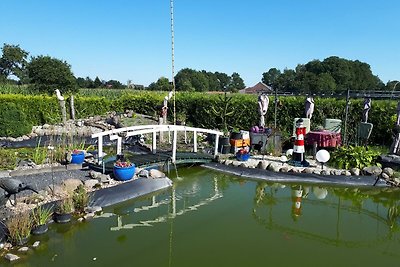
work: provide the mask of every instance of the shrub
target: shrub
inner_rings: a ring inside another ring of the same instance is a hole
[[[13,103],[3,103],[0,112],[0,136],[17,137],[30,133],[32,129],[32,125],[28,122],[25,114]]]
[[[381,154],[379,151],[373,150],[367,150],[367,148],[363,146],[350,146],[346,147],[340,147],[333,152],[332,153],[331,158],[328,165],[343,169],[358,168],[362,169],[363,167],[367,167],[376,164],[378,156]]]

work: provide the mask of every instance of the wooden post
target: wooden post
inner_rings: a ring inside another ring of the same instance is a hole
[[[117,140],[117,155],[120,155],[122,152],[122,137],[119,137],[118,135]]]
[[[152,138],[152,154],[156,154],[156,131],[153,131]],[[161,131],[160,132],[161,134]]]
[[[197,153],[197,131],[194,131],[193,134],[193,141],[194,145],[193,152]]]
[[[101,164],[103,159],[103,136],[98,136],[98,163]]]
[[[214,152],[214,156],[215,158],[218,154],[219,137],[221,135],[217,134],[216,135],[215,145]]]
[[[317,147],[317,142],[314,142],[313,145],[313,159],[315,160],[316,159]]]
[[[61,109],[62,117],[62,121],[65,126],[66,122],[66,113],[65,100],[59,100],[60,107]]]
[[[70,98],[70,115],[72,120],[75,120],[75,115],[74,100],[74,95],[71,95]]]

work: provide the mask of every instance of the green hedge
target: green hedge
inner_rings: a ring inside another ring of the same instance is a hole
[[[129,109],[139,113],[155,116],[159,113],[163,100],[167,93],[160,92],[138,91],[133,92],[127,91],[117,98],[75,96],[76,118],[84,118],[95,115],[102,115],[109,111],[122,112]],[[185,117],[188,124],[198,127],[222,129],[222,108],[225,104],[223,94],[215,94],[178,92],[176,96],[176,111],[178,117]],[[59,104],[55,96],[30,96],[5,94],[0,96],[0,110],[5,108],[3,103],[14,103],[26,116],[28,125],[38,125],[46,123],[56,123],[61,121]],[[389,145],[392,141],[391,133],[396,117],[396,100],[373,100],[371,109],[369,113],[369,121],[375,125],[369,142],[378,145]],[[254,125],[258,124],[259,117],[258,113],[257,96],[253,95],[233,94],[228,94],[229,102],[226,119],[229,128],[249,129]],[[279,97],[277,113],[277,125],[282,134],[287,136],[291,135],[294,117],[304,117],[304,109],[305,97]],[[313,115],[311,127],[314,129],[323,125],[325,118],[337,118],[345,121],[345,109],[346,103],[345,99],[321,98],[315,98],[315,110]],[[363,103],[363,99],[351,99],[347,124],[348,140],[353,144],[356,140],[356,132],[357,126],[361,119]],[[274,97],[270,96],[270,104],[265,123],[270,126],[274,126]],[[169,119],[173,119],[172,111],[173,103],[172,98],[169,103]],[[69,100],[67,96],[66,106],[69,111]],[[345,126],[342,125],[342,132]]]

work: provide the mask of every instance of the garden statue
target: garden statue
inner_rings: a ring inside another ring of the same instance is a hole
[[[265,127],[265,116],[268,110],[269,100],[268,96],[267,95],[263,93],[258,98],[258,105],[260,116],[260,121],[259,126],[264,127]]]
[[[295,140],[293,151],[293,153],[291,163],[295,166],[302,166],[306,167],[310,165],[309,164],[305,159],[304,155],[305,153],[304,140],[306,133],[306,128],[303,123],[303,119],[300,118],[300,119],[296,121]]]
[[[57,98],[59,102],[60,107],[62,115],[62,119],[64,126],[66,123],[66,109],[64,97],[62,96],[59,90],[60,89],[55,89],[55,91]]]
[[[372,102],[371,103],[371,98],[365,98],[364,103],[364,107],[362,117],[362,122],[363,122],[367,123],[368,119],[368,113],[371,108]]]
[[[392,145],[391,145],[389,153],[392,154],[397,154],[398,152],[399,147],[400,143],[400,102],[399,100],[397,107],[397,118],[395,126],[393,130],[394,138]]]
[[[29,185],[26,184],[17,179],[11,178],[4,178],[0,179],[0,188],[4,189],[5,193],[5,198],[11,201],[10,198],[13,194],[14,196],[14,204],[11,205],[16,205],[16,194],[26,190],[30,190],[38,194],[40,194],[36,190]]]
[[[306,118],[310,119],[311,120],[313,112],[314,112],[314,101],[313,97],[307,97],[306,99],[305,106],[305,110]]]

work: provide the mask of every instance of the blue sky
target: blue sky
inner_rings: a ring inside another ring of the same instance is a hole
[[[262,73],[273,67],[280,69],[293,68],[314,59],[322,60],[333,55],[370,64],[373,72],[385,83],[389,80],[400,80],[400,0],[270,0],[175,0],[175,73],[186,67],[198,70],[217,71],[230,74],[237,71],[249,87],[261,80]],[[0,44],[18,44],[32,56],[47,55],[67,61],[71,66],[75,76],[94,78],[98,76],[104,80],[115,79],[125,83],[129,79],[138,84],[148,85],[162,76],[171,78],[170,0],[71,0],[67,1],[41,0],[2,0],[0,4]]]

